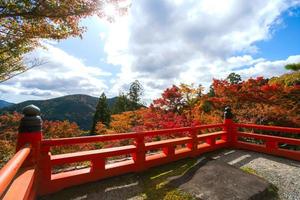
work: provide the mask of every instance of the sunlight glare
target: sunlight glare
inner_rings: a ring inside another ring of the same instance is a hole
[[[108,16],[115,16],[117,13],[115,6],[110,4],[106,4],[104,8],[104,14]]]

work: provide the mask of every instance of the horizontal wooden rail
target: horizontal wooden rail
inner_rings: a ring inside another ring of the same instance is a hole
[[[145,144],[145,150],[159,149],[160,148],[171,146],[183,144],[187,144],[187,143],[192,141],[192,138],[190,137],[180,137],[182,138],[177,138],[165,140],[150,142]]]
[[[146,136],[166,135],[167,135],[179,133],[182,133],[195,130],[199,130],[215,128],[220,128],[224,127],[224,124],[211,124],[209,125],[203,125],[191,127],[176,128],[168,129],[159,130],[147,131],[143,132],[145,135]]]
[[[171,129],[155,130],[151,131],[135,132],[126,133],[110,134],[107,135],[89,136],[78,137],[68,138],[46,139],[42,140],[42,145],[45,146],[56,146],[71,145],[83,143],[101,142],[108,141],[116,140],[129,139],[133,139],[137,137],[141,134],[145,136],[167,135],[186,132],[194,130],[198,130],[214,128],[220,128],[224,127],[224,124],[212,124],[210,125],[204,125],[192,127],[175,128]]]
[[[291,149],[285,149],[280,146],[280,142],[282,144],[294,145],[300,147],[300,139],[284,137],[282,136],[274,136],[270,135],[253,133],[245,132],[237,132],[235,147],[237,148],[255,151],[284,157],[300,161],[300,151],[295,150]],[[298,133],[300,130],[300,128],[295,128],[277,127],[271,126],[269,127],[265,126],[261,126],[250,124],[237,124],[238,127],[253,128],[260,130],[269,130],[274,131]],[[251,139],[262,140],[262,144],[256,144],[256,142],[249,141],[245,140],[248,138]]]
[[[91,160],[99,158],[104,158],[122,155],[125,154],[129,154],[133,153],[136,149],[137,148],[133,145],[126,145],[128,146],[117,147],[107,148],[96,150],[83,151],[79,152],[62,154],[56,155],[51,156],[51,164],[54,165],[59,165],[67,163],[79,162],[82,161]]]
[[[226,134],[226,131],[220,131],[216,132],[204,134],[201,134],[196,137],[199,139],[203,139],[211,137],[215,137],[220,136]]]
[[[210,133],[199,134],[199,130],[220,128],[224,129],[225,124],[214,124],[210,125],[206,125],[169,129],[148,131],[128,133],[113,134],[97,136],[91,136],[71,138],[66,138],[43,140],[41,144],[42,154],[42,173],[44,177],[42,185],[47,185],[40,192],[40,194],[45,194],[57,191],[65,187],[92,181],[121,174],[146,170],[147,168],[159,165],[187,157],[193,157],[202,153],[225,147],[227,143],[226,137],[222,137],[228,132],[221,131]],[[125,146],[105,148],[101,149],[54,155],[49,152],[50,147],[82,143],[99,142],[117,140],[122,140],[125,139],[132,139],[134,143]],[[51,174],[51,168],[58,165],[67,164],[85,161],[89,161],[91,164],[89,168],[80,170],[75,170],[71,172],[62,172],[55,174]],[[145,137],[162,136],[167,136],[172,134],[172,138],[168,138],[162,137],[160,141],[145,142]],[[126,155],[126,159],[112,163],[105,160],[115,156],[123,156]]]
[[[249,124],[245,124],[238,123],[234,124],[238,127],[243,128],[249,128],[261,130],[267,130],[271,131],[286,132],[300,134],[300,128],[281,127],[277,126],[269,126],[263,125]]]
[[[90,136],[68,138],[48,139],[42,140],[42,145],[45,146],[56,146],[71,145],[83,143],[87,143],[100,142],[118,140],[127,139],[131,139],[136,138],[139,133],[124,133],[120,134],[110,134],[106,135]]]
[[[17,173],[20,168],[29,154],[31,150],[31,147],[23,147],[23,148],[19,150],[7,164],[1,169],[0,174],[0,197],[1,197],[8,187]]]
[[[258,134],[252,133],[242,132],[238,132],[238,137],[242,137],[251,138],[259,139],[270,142],[281,143],[285,143],[293,145],[299,145],[300,147],[300,139],[289,138],[285,137],[274,136]]]

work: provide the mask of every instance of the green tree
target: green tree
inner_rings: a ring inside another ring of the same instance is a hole
[[[291,64],[287,64],[285,67],[285,69],[295,71],[299,71],[300,69],[300,63],[293,63]]]
[[[226,80],[230,82],[232,84],[237,84],[241,82],[242,80],[240,75],[235,73],[231,73],[227,76]]]
[[[106,127],[110,127],[109,126],[111,119],[111,115],[110,110],[108,105],[107,100],[105,93],[102,93],[99,99],[97,104],[96,109],[94,116],[92,127],[90,133],[93,134],[95,133],[95,129],[98,122],[100,122],[106,126]]]
[[[210,85],[208,95],[210,97],[214,97],[215,95],[214,86],[212,85],[214,84]]]
[[[136,110],[140,108],[141,106],[141,97],[143,94],[143,87],[138,80],[135,80],[135,81],[131,83],[129,90],[128,96],[130,101],[130,110]]]
[[[130,101],[127,96],[123,93],[120,93],[112,107],[112,112],[113,114],[117,114],[131,110],[130,109]]]
[[[107,4],[113,4],[120,14],[127,9],[125,8],[121,8],[119,2],[123,0],[113,0],[109,1],[105,0],[36,0],[1,0],[0,3],[0,82],[7,80],[14,76],[42,63],[35,61],[37,60],[24,61],[24,55],[41,45],[38,39],[52,39],[59,40],[71,37],[81,36],[85,29],[86,28],[79,25],[81,19],[96,14],[101,17],[105,17],[111,19],[112,17],[105,14],[104,10]]]

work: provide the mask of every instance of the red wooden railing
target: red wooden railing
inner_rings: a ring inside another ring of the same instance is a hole
[[[300,139],[278,136],[256,133],[252,130],[274,131],[293,134],[300,134],[300,128],[293,128],[233,123],[229,114],[226,120],[221,124],[204,125],[192,127],[179,128],[139,132],[69,138],[51,139],[41,139],[41,132],[36,131],[37,123],[34,129],[27,128],[20,132],[17,146],[20,147],[28,143],[31,144],[31,152],[28,157],[29,152],[28,148],[19,150],[13,159],[1,170],[0,185],[0,191],[7,197],[19,189],[18,185],[27,183],[29,190],[24,191],[18,199],[33,199],[36,193],[39,195],[49,194],[71,186],[102,179],[109,177],[131,172],[140,172],[152,167],[187,157],[194,157],[204,153],[222,148],[234,148],[251,150],[284,157],[300,161],[300,150],[288,150],[283,148],[281,144],[295,145],[300,147]],[[123,146],[114,147],[69,153],[55,155],[51,155],[50,149],[54,147],[89,143],[115,141],[121,140],[128,140],[133,142]],[[62,165],[74,163],[85,161],[90,162],[90,166],[80,169],[56,173],[52,173],[52,168]],[[12,185],[8,186],[16,172],[20,166],[24,175],[20,178],[14,179]],[[105,162],[111,157],[127,155],[127,159],[120,160],[117,162]],[[161,136],[161,141],[153,141],[154,136]],[[240,131],[240,129],[251,129],[248,132]],[[30,124],[32,125],[32,114],[31,112]],[[261,144],[256,144],[259,139]],[[25,159],[25,164],[22,164]]]
[[[236,128],[236,132],[234,132],[235,136],[235,143],[233,147],[244,149],[271,154],[278,156],[281,156],[296,160],[300,160],[300,151],[284,149],[283,147],[278,144],[283,144],[292,145],[300,147],[300,139],[291,138],[280,136],[276,136],[261,134],[250,132],[244,132],[238,131],[238,128],[243,128],[259,130],[274,131],[282,133],[286,133],[297,134],[300,136],[300,128],[292,128],[284,127],[268,126],[252,124],[239,124],[235,124]],[[261,140],[263,144],[259,144],[248,142],[244,139],[252,139]]]
[[[25,192],[20,191],[20,189],[18,185],[14,184],[12,185],[16,186],[13,190],[10,188],[14,188],[13,187],[9,187],[14,179],[15,179],[14,183],[18,182],[16,181],[23,182],[24,178],[23,174],[24,170],[20,170],[21,166],[22,166],[29,155],[31,150],[31,147],[23,147],[23,148],[19,150],[7,164],[1,169],[0,174],[0,195],[1,199],[14,199],[10,197],[18,197],[18,195],[24,196],[26,200],[30,195],[27,191]],[[14,189],[15,189],[19,188],[18,193],[15,193]],[[26,186],[26,190],[28,186],[22,185],[22,187]],[[16,176],[18,172],[19,172],[18,176]]]
[[[95,136],[88,137],[68,138],[43,140],[41,145],[42,153],[42,166],[41,173],[43,177],[42,184],[46,186],[39,193],[44,194],[54,192],[63,188],[109,177],[130,172],[142,171],[154,166],[177,160],[189,156],[193,157],[202,153],[225,147],[227,139],[226,132],[222,131],[198,135],[197,131],[212,128],[223,128],[224,124],[211,125],[183,128],[169,129],[153,131]],[[55,155],[51,155],[49,151],[52,146],[71,145],[82,143],[100,142],[118,140],[124,139],[133,139],[135,143],[124,146],[85,151]],[[58,165],[68,164],[83,161],[91,161],[91,166],[87,168],[54,174],[51,174],[51,168]],[[131,155],[128,160],[108,164],[105,162],[108,158],[122,155]],[[163,139],[159,141],[144,142],[146,137],[175,135],[176,133],[177,137],[170,139]],[[160,149],[163,150],[153,154],[147,154],[147,151]],[[179,144],[180,148],[176,148]]]

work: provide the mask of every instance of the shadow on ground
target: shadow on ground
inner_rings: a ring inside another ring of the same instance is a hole
[[[239,168],[245,166],[256,164],[255,160],[263,159],[268,160],[272,163],[281,164],[297,170],[300,166],[300,162],[285,159],[247,151],[227,149],[211,153],[205,154],[200,157],[192,159],[185,159],[165,165],[153,168],[142,173],[136,174],[131,174],[115,177],[70,188],[64,190],[47,196],[38,198],[42,200],[56,199],[71,200],[71,199],[82,200],[88,199],[123,200],[127,199],[136,200],[143,199],[158,200],[162,199],[169,200],[175,200],[196,199],[189,194],[185,193],[178,189],[179,186],[189,181],[197,171],[200,168],[205,165],[206,162],[212,160],[218,160],[229,164]],[[282,188],[278,188],[283,199],[293,199],[297,194],[289,196],[285,195],[285,191],[280,191]],[[299,189],[297,184],[293,185],[295,190],[300,189],[300,180],[299,183]],[[170,183],[180,179],[175,185]],[[272,166],[270,166],[270,174],[272,171]],[[257,174],[262,177],[266,178],[259,173]],[[182,176],[185,174],[189,174],[189,176]],[[273,180],[270,181],[274,184]]]
[[[164,199],[175,200],[194,199],[189,195],[181,192],[175,188],[170,187],[167,183],[169,182],[169,178],[173,177],[177,177],[185,173],[196,163],[197,159],[185,159],[158,167],[153,168],[143,173],[135,174],[128,174],[103,180],[69,188],[53,194],[38,198],[41,200],[48,200],[52,199],[63,200],[72,199],[77,200],[92,199],[118,200],[133,199],[131,200],[146,199],[151,199],[155,200]]]

